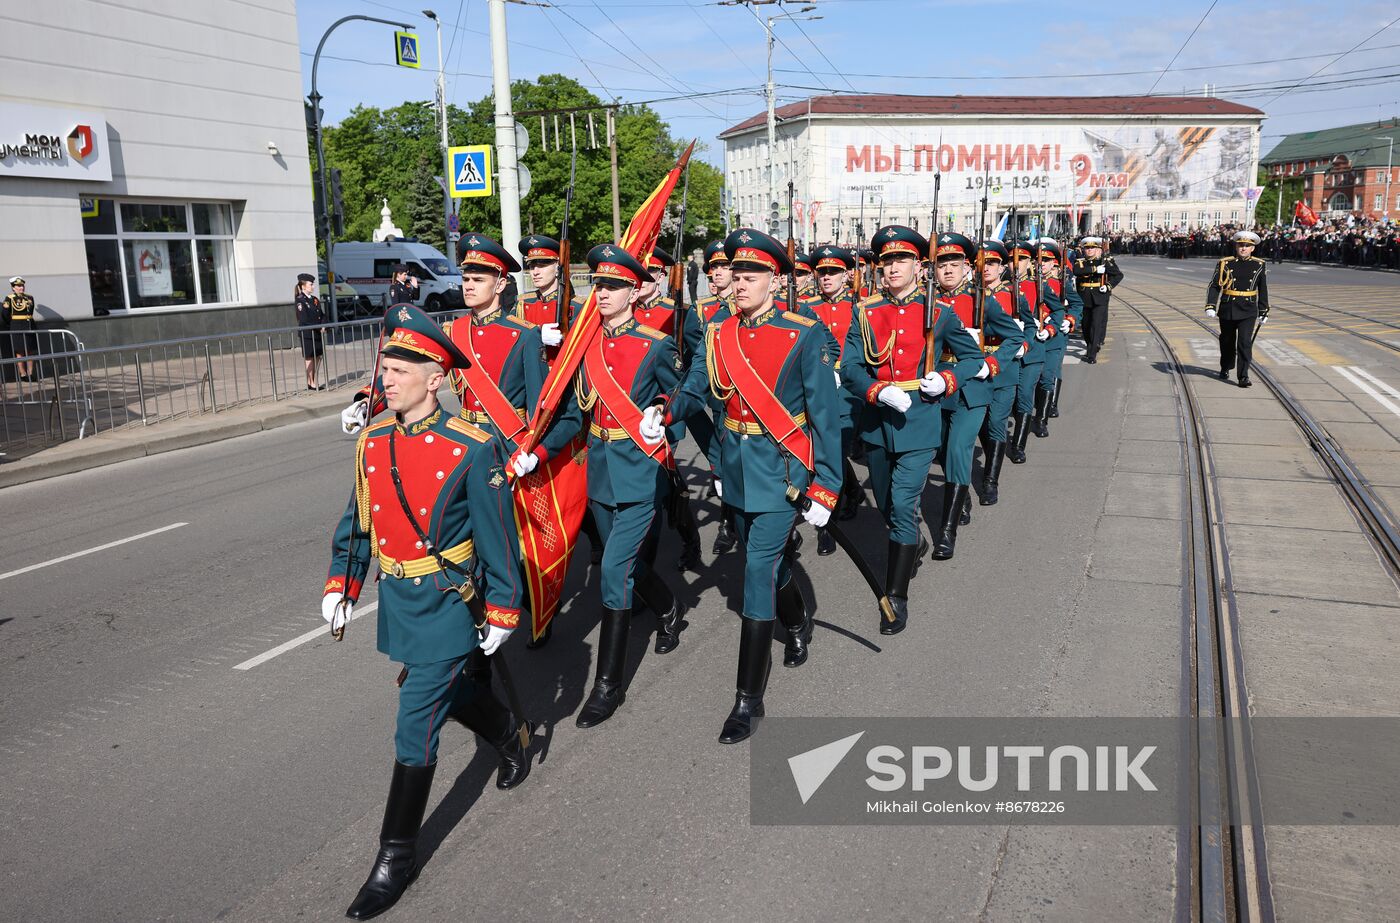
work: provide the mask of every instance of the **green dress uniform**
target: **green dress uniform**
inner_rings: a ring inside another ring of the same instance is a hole
[[[812,303],[812,309],[831,334],[830,347],[836,357],[835,367],[838,386],[841,430],[841,450],[843,469],[843,500],[838,516],[842,519],[853,519],[863,496],[863,490],[851,464],[850,458],[855,439],[855,422],[864,405],[863,400],[845,389],[840,376],[845,345],[851,328],[855,323],[856,298],[847,287],[831,299],[821,294]],[[815,270],[836,269],[847,272],[854,269],[856,262],[855,253],[845,248],[826,246],[812,255]],[[824,529],[819,532],[818,554],[827,555],[835,552],[835,540]]]
[[[670,411],[674,417],[689,417],[713,398],[723,402],[722,427],[726,432],[720,472],[725,502],[736,510],[737,533],[746,550],[736,702],[719,739],[724,743],[738,742],[752,734],[753,720],[763,715],[763,699],[775,616],[784,623],[789,635],[784,664],[795,667],[805,661],[813,623],[791,574],[786,551],[801,503],[819,504],[829,511],[835,507],[841,482],[837,391],[832,376],[834,359],[827,347],[829,334],[819,322],[770,307],[752,315],[739,314],[710,325]],[[791,268],[783,247],[763,232],[744,227],[728,236],[724,249],[737,270],[783,273]]]
[[[1252,362],[1253,331],[1256,323],[1268,317],[1269,309],[1265,261],[1252,255],[1246,258],[1236,256],[1220,259],[1208,288],[1207,309],[1217,311],[1220,325],[1221,378],[1228,380],[1230,369],[1235,367],[1240,387],[1249,387],[1249,369]],[[1251,232],[1239,232],[1234,237],[1235,242],[1258,243],[1258,237]]]
[[[502,757],[497,787],[510,788],[522,782],[530,768],[520,721],[490,691],[489,671],[482,671],[474,616],[456,587],[476,586],[484,599],[484,617],[489,624],[512,629],[518,626],[524,594],[519,546],[501,442],[486,431],[437,408],[420,420],[387,419],[363,430],[356,445],[355,491],[334,533],[326,596],[353,602],[359,598],[373,556],[379,564],[378,650],[405,665],[396,722],[394,770],[375,867],[347,914],[362,920],[392,906],[417,873],[416,842],[434,772],[441,728],[449,717],[483,736]],[[401,304],[386,314],[384,356],[460,369],[468,360],[424,312]]]
[[[684,325],[683,375],[687,374],[702,347],[702,341],[710,324],[719,322],[734,314],[733,295],[719,296],[707,294],[696,301],[695,308],[696,315]],[[685,422],[707,460],[718,488],[722,491],[722,483],[719,479],[722,468],[721,458],[725,432],[719,423],[723,415],[723,403],[712,398],[704,408],[692,414]],[[720,520],[712,551],[717,556],[732,551],[738,540],[734,528],[734,510],[721,498]],[[705,247],[703,268],[708,277],[714,266],[730,263],[722,240],[712,242]]]
[[[855,426],[856,438],[866,444],[869,471],[876,502],[889,530],[886,590],[895,611],[895,619],[882,618],[881,631],[890,635],[903,629],[907,617],[908,584],[926,545],[921,547],[919,526],[922,495],[933,459],[943,440],[943,408],[981,369],[983,353],[951,308],[933,305],[934,358],[950,349],[959,362],[951,369],[936,371],[944,380],[945,392],[935,398],[924,395],[920,389],[926,343],[926,289],[920,285],[903,300],[877,294],[860,302],[842,354],[842,380],[848,390],[866,405]],[[877,231],[875,243],[882,255],[909,254],[918,259],[927,254],[929,243],[920,234],[899,225]],[[880,401],[880,393],[890,386],[910,394],[911,406],[903,413]]]
[[[1074,288],[1072,275],[1064,271],[1064,259],[1059,244],[1046,238],[1033,243],[1041,255],[1048,253],[1057,259],[1049,273],[1045,273],[1046,264],[1041,262],[1043,296],[1052,309],[1062,320],[1056,328],[1056,335],[1046,341],[1045,359],[1039,384],[1040,393],[1036,397],[1037,422],[1034,431],[1037,436],[1048,436],[1047,419],[1058,416],[1057,400],[1061,385],[1061,371],[1069,334],[1079,327],[1082,316],[1082,304]],[[1064,321],[1068,321],[1068,331],[1064,331]]]
[[[652,567],[664,504],[671,491],[670,469],[673,464],[667,440],[649,445],[639,431],[643,408],[664,406],[680,379],[680,363],[673,339],[636,321],[634,317],[613,328],[602,327],[587,348],[576,383],[580,407],[590,414],[588,445],[588,505],[603,542],[600,577],[603,613],[594,686],[575,723],[590,728],[607,720],[624,700],[623,679],[634,592],[660,619],[655,649],[661,655],[677,648],[685,624],[673,593]],[[621,247],[600,244],[586,257],[596,283],[606,280],[637,287],[647,275],[644,267]]]
[[[980,492],[980,504],[993,506],[999,499],[999,479],[1008,446],[1008,420],[1014,406],[1023,369],[1021,359],[1028,349],[1027,330],[1035,331],[1034,319],[1029,306],[1014,283],[1014,267],[1010,274],[986,289],[986,311],[1001,323],[1003,315],[1015,324],[1017,330],[1016,349],[1005,362],[999,361],[1000,370],[993,380],[993,398],[979,436],[983,452],[983,477]],[[990,325],[984,331],[984,352],[992,351],[1000,360],[1003,343],[997,330]],[[1001,256],[1004,268],[1010,263],[1009,250],[999,241],[991,240],[983,243],[984,250]]]

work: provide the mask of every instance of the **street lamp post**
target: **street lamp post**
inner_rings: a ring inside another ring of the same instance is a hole
[[[410,24],[402,23],[365,15],[348,15],[334,22],[322,35],[313,58],[311,77],[311,92],[308,98],[312,107],[318,171],[322,194],[322,218],[325,223],[325,234],[328,290],[332,308],[332,321],[338,321],[338,302],[335,295],[334,236],[329,178],[326,172],[320,104],[322,97],[317,90],[317,75],[320,56],[327,39],[336,28],[349,21],[361,20],[396,26],[404,30],[412,28]]]
[[[1390,203],[1391,181],[1393,162],[1393,154],[1394,138],[1391,136],[1374,136],[1379,140],[1387,140],[1389,144],[1387,163],[1385,189],[1383,205],[1383,221],[1388,224],[1388,212]]]
[[[519,183],[515,127],[510,84],[506,21],[505,0],[488,0],[490,44],[491,48],[497,161],[502,238],[501,244],[518,258],[518,245],[521,235]]]
[[[449,147],[444,66],[442,47],[442,24],[434,11],[425,9],[421,13],[434,22],[436,29],[438,68],[436,93],[438,114],[440,119],[440,144],[443,168],[444,232],[445,248],[443,252],[451,262],[455,263],[451,224],[452,212],[452,200],[450,191],[452,180],[450,159],[448,151]]]

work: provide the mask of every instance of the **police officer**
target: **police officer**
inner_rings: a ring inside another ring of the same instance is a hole
[[[501,442],[482,429],[442,411],[435,395],[449,371],[465,369],[469,360],[431,319],[417,309],[403,304],[386,313],[381,361],[383,397],[395,416],[364,430],[357,443],[353,496],[333,535],[331,564],[322,602],[323,616],[335,631],[345,629],[374,556],[380,567],[377,649],[404,665],[396,724],[394,765],[376,861],[346,915],[359,920],[374,917],[394,904],[418,873],[417,840],[435,769],[440,730],[449,716],[479,734],[496,749],[501,760],[496,786],[510,789],[524,780],[530,768],[523,722],[496,699],[472,662],[489,658],[519,624],[523,595],[519,547]]]
[[[406,264],[398,263],[393,266],[391,272],[391,281],[389,297],[391,305],[400,304],[414,304],[417,300],[419,291],[419,283]]]
[[[1011,248],[1020,298],[1029,306],[1032,326],[1027,326],[1027,349],[1021,359],[1022,370],[1018,384],[1013,414],[1014,426],[1014,442],[1008,446],[1006,456],[1015,464],[1024,464],[1027,459],[1026,450],[1029,436],[1043,415],[1045,404],[1040,385],[1046,353],[1046,341],[1061,335],[1059,326],[1063,320],[1063,307],[1057,300],[1055,311],[1043,296],[1046,287],[1038,281],[1037,251],[1032,243],[1017,240]]]
[[[958,526],[971,520],[971,481],[973,449],[995,395],[993,382],[1013,361],[1025,338],[1012,316],[988,303],[984,294],[986,287],[981,268],[973,262],[978,259],[978,245],[963,235],[948,231],[937,237],[934,252],[937,301],[949,306],[978,345],[979,354],[986,356],[982,367],[942,404],[945,432],[941,452],[944,477],[942,517],[932,559],[945,560],[954,557]],[[951,372],[962,359],[949,345],[945,345],[937,368]],[[1001,256],[1005,250],[988,252],[983,256]],[[1000,276],[999,261],[992,278]]]
[[[563,341],[559,323],[558,301],[561,291],[561,245],[557,240],[543,235],[530,235],[520,241],[518,248],[535,290],[517,300],[515,310],[517,316],[539,327],[542,341],[547,348],[547,357],[551,364],[557,353],[557,347]]]
[[[37,353],[37,338],[35,334],[35,299],[26,292],[26,280],[17,276],[9,280],[12,290],[0,305],[0,313],[5,321],[5,327],[12,332],[11,336],[14,356],[22,360],[17,363],[18,380],[33,381],[33,362],[22,359]]]
[[[1094,364],[1105,340],[1109,301],[1112,289],[1123,280],[1123,274],[1113,257],[1105,254],[1103,238],[1092,236],[1081,239],[1082,255],[1072,262],[1076,288],[1083,302],[1083,335],[1086,346],[1085,363]]]
[[[860,301],[843,351],[841,376],[846,388],[866,405],[856,421],[856,438],[864,442],[875,501],[889,529],[886,588],[892,611],[881,615],[880,632],[892,635],[903,630],[907,622],[908,587],[916,566],[928,548],[919,531],[922,494],[934,456],[943,441],[943,403],[983,369],[983,353],[950,306],[926,303],[929,292],[920,282],[920,262],[929,252],[929,241],[905,226],[893,225],[878,230],[872,246],[879,256],[889,290]],[[959,360],[953,368],[940,370],[934,365],[947,348]],[[931,349],[926,333],[932,329]]]
[[[999,478],[1006,454],[1008,435],[1008,419],[1014,404],[1023,367],[1021,360],[1027,351],[1026,330],[1035,331],[1034,319],[1029,306],[1014,283],[1014,275],[1004,275],[1003,270],[1009,269],[1010,251],[1000,240],[986,240],[981,243],[985,308],[988,319],[983,330],[983,350],[995,356],[1000,371],[992,379],[993,391],[986,417],[979,435],[983,452],[983,475],[979,502],[983,505],[995,505],[999,497]],[[1011,342],[1002,336],[1007,329],[1001,314],[1016,324],[1017,336]]]
[[[297,279],[297,284],[294,291],[294,303],[296,318],[300,329],[299,336],[301,349],[305,364],[306,381],[308,390],[325,390],[325,384],[316,385],[318,365],[324,369],[324,341],[322,327],[326,321],[326,315],[315,292],[315,277],[308,273],[299,273]]]
[[[796,668],[806,661],[813,624],[792,574],[786,550],[799,514],[814,527],[825,526],[838,500],[840,481],[837,391],[832,378],[834,360],[827,347],[829,334],[815,321],[773,307],[782,276],[792,268],[784,248],[773,238],[753,228],[740,228],[726,238],[725,249],[733,269],[736,314],[710,325],[669,415],[685,418],[714,396],[723,402],[722,424],[726,432],[721,475],[727,502],[735,509],[738,537],[746,548],[736,700],[719,736],[720,743],[735,743],[751,736],[756,719],[762,718],[775,618],[782,621],[788,634],[783,665]]]
[[[1228,381],[1231,368],[1236,368],[1239,388],[1250,388],[1249,370],[1252,359],[1253,333],[1256,321],[1261,326],[1267,321],[1269,310],[1265,261],[1252,255],[1259,240],[1258,234],[1248,231],[1239,231],[1233,237],[1235,256],[1220,259],[1208,288],[1206,316],[1220,320],[1221,379]]]
[[[634,592],[660,618],[654,651],[662,655],[677,648],[685,623],[673,593],[652,567],[664,504],[672,485],[668,468],[674,464],[666,438],[662,409],[680,380],[680,360],[673,340],[658,330],[638,323],[633,310],[649,272],[621,246],[599,245],[587,255],[602,326],[586,350],[577,384],[580,406],[590,414],[588,481],[589,506],[604,542],[600,576],[603,616],[599,634],[595,685],[575,721],[579,727],[590,728],[610,718],[625,697],[622,685]]]

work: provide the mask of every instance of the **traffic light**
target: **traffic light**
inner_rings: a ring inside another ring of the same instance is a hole
[[[323,110],[319,108],[313,108],[310,103],[304,103],[304,113],[308,134],[314,137],[317,128],[320,123],[320,119],[323,114]]]
[[[344,212],[341,181],[341,170],[337,168],[331,168],[331,190],[333,210],[332,219],[335,234],[338,238],[344,236]]]
[[[770,203],[769,218],[769,234],[776,236],[778,233],[780,219],[779,204],[776,200]]]
[[[313,171],[313,213],[315,224],[315,231],[317,239],[324,239],[326,235],[327,223],[321,175],[320,171]]]

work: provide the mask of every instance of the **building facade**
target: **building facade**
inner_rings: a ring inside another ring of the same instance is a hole
[[[7,20],[0,61],[0,224],[0,277],[25,276],[42,320],[58,325],[105,315],[105,326],[158,329],[140,318],[164,317],[163,330],[182,333],[239,326],[291,301],[296,273],[315,270],[316,255],[294,0],[188,0],[122,5],[84,0],[59,0],[26,18]]]
[[[757,115],[721,133],[730,206],[741,223],[764,226],[773,218],[775,200],[780,234],[786,231],[788,182],[794,183],[793,221],[803,241],[863,242],[879,223],[901,223],[929,232],[937,193],[940,228],[974,234],[983,219],[989,230],[1014,209],[1017,233],[1047,228],[1053,234],[1200,226],[1248,219],[1248,191],[1257,175],[1262,111],[1213,97],[945,97],[841,95],[816,97],[776,109],[775,149],[770,157],[766,114]],[[770,200],[769,170],[777,194]]]
[[[1392,119],[1288,135],[1260,161],[1273,181],[1303,177],[1303,202],[1322,217],[1344,217],[1352,215],[1376,219],[1400,216],[1400,171],[1395,162],[1395,141],[1400,140],[1400,120]]]

